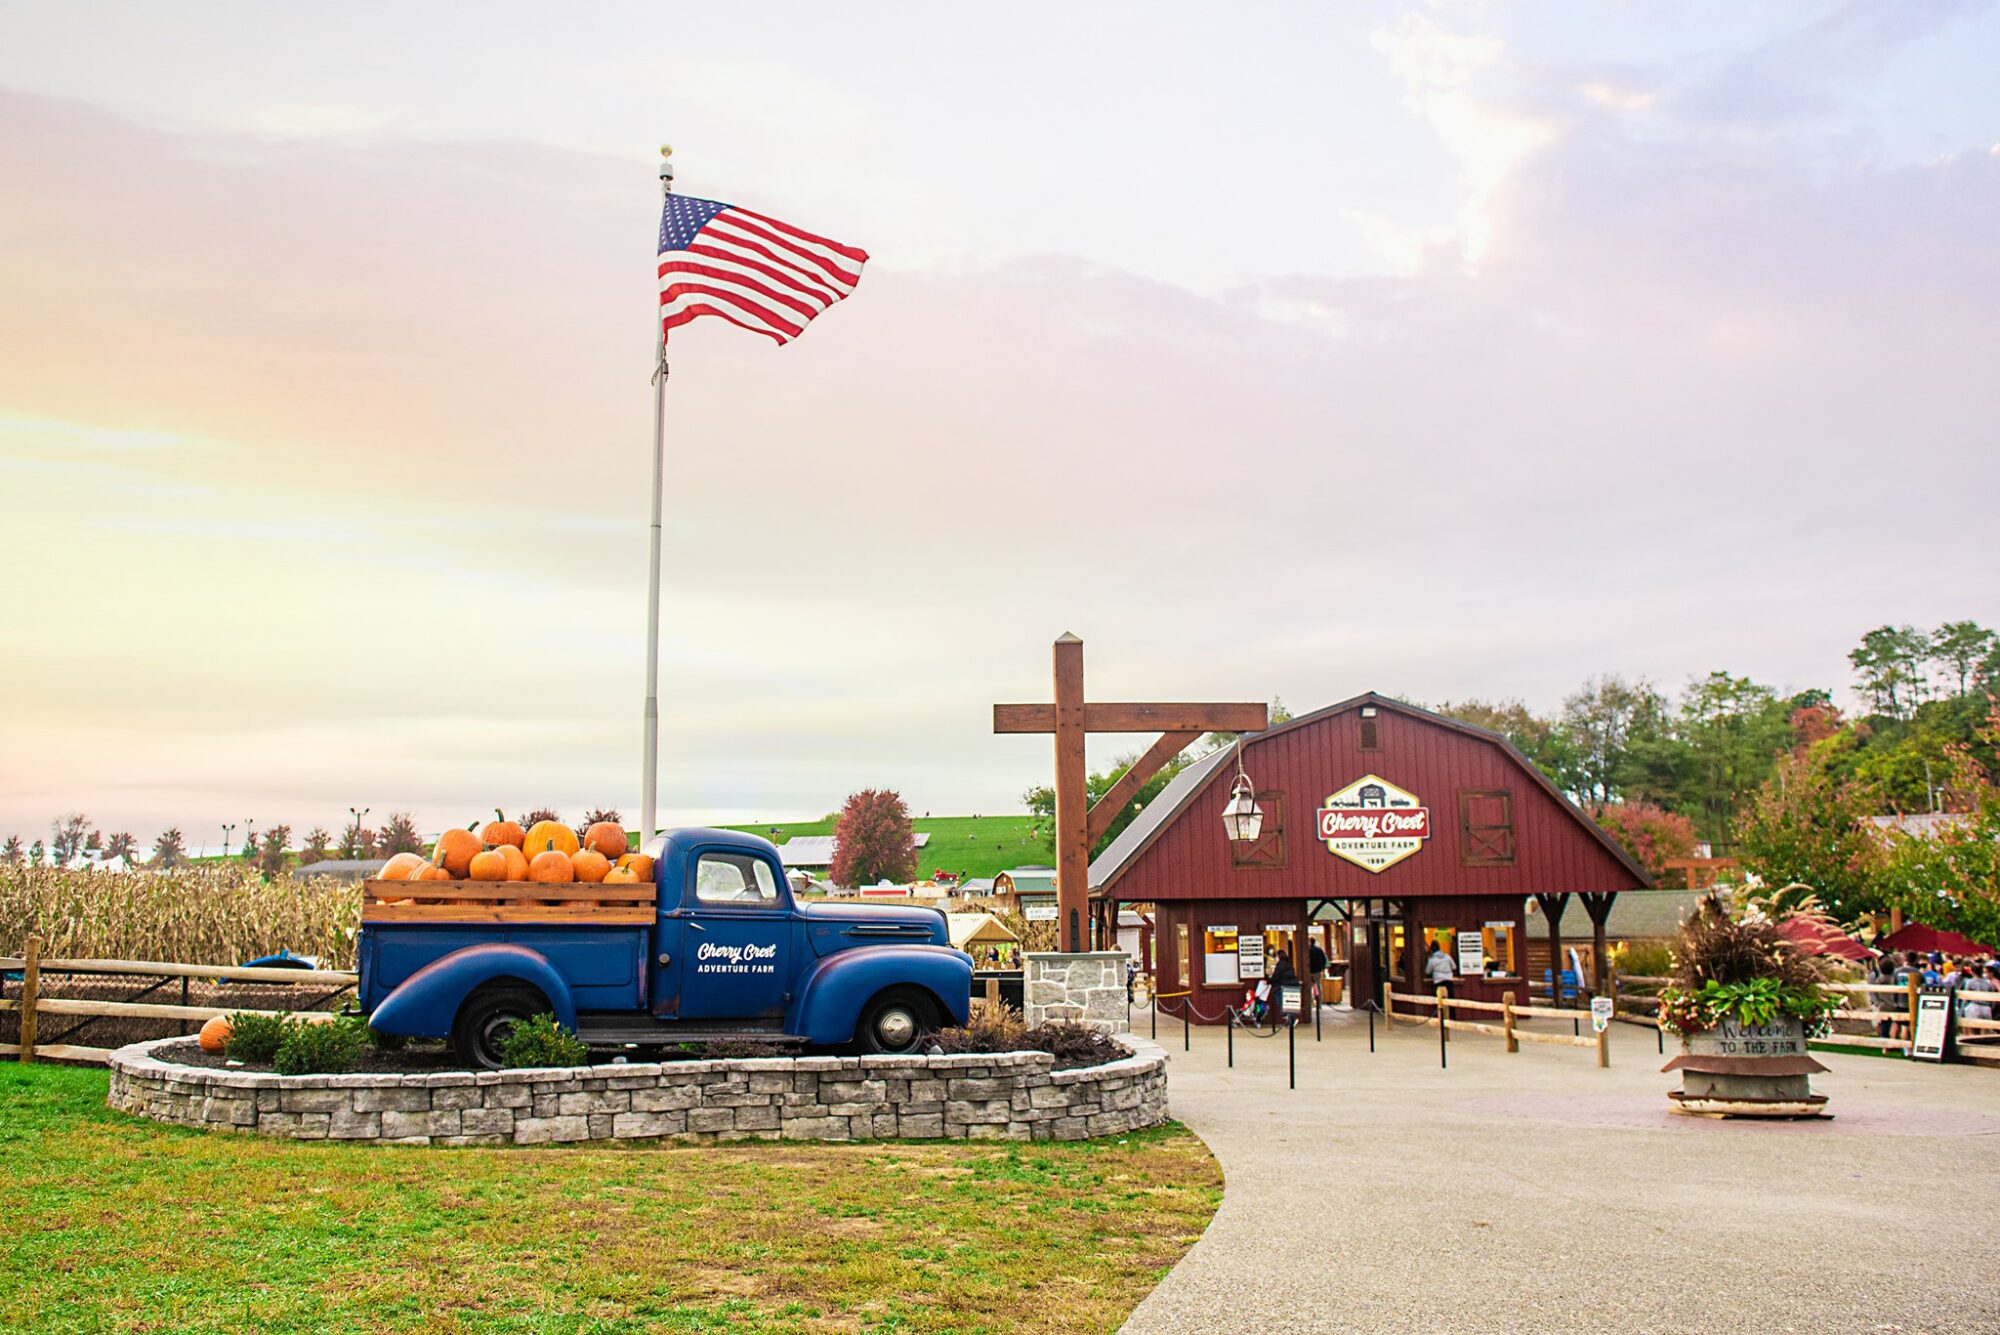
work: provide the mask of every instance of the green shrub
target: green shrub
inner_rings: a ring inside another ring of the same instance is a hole
[[[286,1036],[291,1020],[289,1013],[269,1014],[237,1012],[229,1016],[230,1034],[225,1046],[225,1054],[228,1059],[251,1064],[264,1064],[272,1060]]]
[[[572,1067],[587,1064],[589,1047],[558,1022],[552,1013],[544,1013],[516,1023],[501,1043],[503,1065],[508,1069],[525,1068]]]
[[[367,1041],[364,1027],[350,1023],[303,1023],[291,1021],[272,1059],[274,1071],[284,1075],[336,1074],[353,1070],[359,1061]]]
[[[1671,948],[1666,942],[1641,941],[1632,943],[1616,956],[1616,966],[1620,973],[1648,977],[1665,977],[1671,974],[1674,965]]]

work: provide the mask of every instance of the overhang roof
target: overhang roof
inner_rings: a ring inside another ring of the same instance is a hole
[[[1243,734],[1240,743],[1244,753],[1274,737],[1363,706],[1371,706],[1465,734],[1497,746],[1644,886],[1651,887],[1652,879],[1619,842],[1589,817],[1518,749],[1505,736],[1371,691],[1298,717],[1259,733]],[[1236,752],[1234,747],[1221,747],[1180,772],[1090,865],[1089,881],[1092,893],[1112,887]]]

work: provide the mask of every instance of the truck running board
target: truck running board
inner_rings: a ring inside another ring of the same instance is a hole
[[[775,1048],[803,1046],[809,1042],[808,1037],[786,1033],[779,1029],[746,1027],[740,1024],[694,1021],[643,1021],[626,1014],[596,1016],[585,1014],[578,1017],[577,1036],[593,1046],[654,1045],[724,1041],[770,1045]]]

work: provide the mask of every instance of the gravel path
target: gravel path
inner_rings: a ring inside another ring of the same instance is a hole
[[[1597,1070],[1591,1051],[1530,1044],[1509,1057],[1496,1037],[1454,1036],[1449,1070],[1439,1070],[1436,1030],[1400,1027],[1369,1054],[1364,1025],[1331,1012],[1324,1042],[1300,1032],[1298,1090],[1286,1089],[1286,1040],[1236,1036],[1236,1069],[1225,1069],[1223,1033],[1197,1029],[1185,1055],[1178,1026],[1166,1027],[1172,1110],[1212,1147],[1227,1174],[1223,1204],[1204,1237],[1125,1324],[1131,1335],[1260,1332],[1897,1332],[2000,1332],[2000,1071],[1829,1054],[1814,1088],[1831,1096],[1832,1121],[1784,1123],[1721,1122],[1669,1115],[1664,1092],[1673,1087],[1650,1031],[1615,1025],[1611,1069]],[[1979,1224],[1984,1236],[1949,1236],[1951,1223]]]

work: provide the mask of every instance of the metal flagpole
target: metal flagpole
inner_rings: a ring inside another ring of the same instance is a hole
[[[641,844],[642,850],[657,831],[659,620],[662,524],[664,396],[668,374],[663,325],[657,309],[657,291],[654,318],[656,345],[654,373],[653,448],[649,546],[649,566],[647,603],[646,690],[644,721]],[[663,205],[672,188],[671,146],[662,144],[659,172]]]

